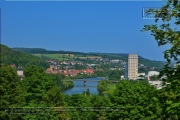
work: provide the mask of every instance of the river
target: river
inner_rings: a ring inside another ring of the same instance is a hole
[[[76,81],[76,80],[80,80],[82,79],[76,79],[74,82],[73,80],[74,84],[74,87],[68,90],[64,91],[64,94],[69,94],[67,95],[76,94],[82,94],[85,90],[89,89],[90,93],[93,94],[98,94],[97,87],[97,86],[99,82],[100,81],[95,81],[97,80],[101,80],[104,78],[84,78],[83,80],[86,80],[86,84],[84,87],[84,81]]]

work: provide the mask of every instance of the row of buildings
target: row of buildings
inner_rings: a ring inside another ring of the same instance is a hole
[[[79,74],[84,74],[89,75],[94,73],[94,70],[92,69],[86,69],[82,70],[70,69],[63,70],[59,69],[55,69],[51,67],[52,68],[47,68],[46,73],[49,74],[58,74],[58,73],[62,74],[66,76],[75,76]]]
[[[78,64],[82,65],[84,63],[80,62],[61,62],[59,65],[59,61],[55,60],[48,60],[50,61],[46,61],[52,65],[49,66],[51,67],[46,70],[47,75],[48,74],[58,74],[56,73],[64,74],[66,76],[75,76],[79,74],[93,74],[94,72],[95,71],[91,68],[82,70],[71,69],[68,69],[62,70],[60,66],[62,64],[73,65]],[[145,78],[145,73],[138,73],[138,54],[129,54],[128,57],[128,63],[126,65],[125,70],[125,79],[131,79],[136,80],[140,77],[138,76],[144,76]],[[155,71],[149,71],[147,75],[146,76],[148,80],[152,80],[149,78],[154,75],[159,75],[159,72]],[[17,74],[20,76],[24,76],[23,73],[23,71],[21,67],[17,69]],[[121,61],[119,60],[112,60],[109,62],[114,62],[116,63]],[[120,78],[123,79],[124,77]],[[91,66],[91,65],[92,64],[88,65]],[[93,63],[92,66],[94,65]]]
[[[75,76],[79,74],[84,74],[89,75],[94,73],[94,70],[91,68],[80,70],[75,69],[74,66],[77,65],[82,65],[85,63],[78,61],[79,62],[75,61],[63,61],[61,62],[57,60],[46,60],[46,63],[47,61],[50,65],[50,67],[46,69],[46,73],[49,74],[62,74],[66,76]]]

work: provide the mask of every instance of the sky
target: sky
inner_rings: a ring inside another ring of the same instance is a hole
[[[142,14],[142,9],[145,8],[161,7],[166,2],[162,1],[147,1],[143,0],[137,1],[138,0],[124,1],[57,1],[55,0],[50,2],[50,1],[41,0],[37,1],[25,0],[24,1],[20,0],[0,0],[1,16],[1,43],[10,47],[44,48],[48,50],[63,50],[68,51],[89,52],[112,53],[137,53],[143,57],[153,60],[164,60],[163,53],[169,46],[159,47],[150,32],[140,32],[144,25],[151,24],[155,24],[155,19],[143,19]]]

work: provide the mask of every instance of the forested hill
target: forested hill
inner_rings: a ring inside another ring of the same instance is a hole
[[[69,51],[58,50],[60,51],[47,50],[42,48],[21,48],[15,47],[17,48],[12,48],[12,49],[24,52],[31,54],[38,54],[36,53],[43,54],[80,54],[83,55],[88,53],[79,52]]]
[[[9,65],[14,64],[18,67],[19,66],[26,67],[30,65],[36,65],[43,68],[44,69],[48,68],[49,66],[47,62],[44,62],[46,61],[38,57],[22,52],[15,50],[12,49],[4,45],[0,44],[1,58],[0,60],[1,64],[5,64]]]
[[[85,57],[90,56],[99,56],[103,58],[106,58],[111,60],[113,59],[117,59],[122,60],[127,62],[128,58],[128,54],[126,53],[99,53],[93,52],[85,53],[81,52],[67,51],[59,50],[61,51],[56,51],[48,50],[41,48],[12,48],[15,50],[21,51],[31,54],[72,54],[77,56],[81,56]],[[162,69],[164,64],[164,62],[163,61],[159,61],[151,60],[144,58],[141,56],[139,56],[139,63],[144,65],[150,67],[156,66],[157,68]]]

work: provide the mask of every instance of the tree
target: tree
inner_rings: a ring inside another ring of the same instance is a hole
[[[110,105],[110,99],[107,97],[105,97],[97,95],[93,95],[91,99],[92,107],[95,109],[93,110],[99,109],[99,111],[94,111],[93,119],[98,120],[104,120],[108,119],[106,118],[108,113],[107,111],[101,111],[100,108],[110,107],[111,103]]]
[[[168,0],[167,5],[163,6],[159,11],[152,9],[150,9],[146,12],[148,13],[155,12],[155,21],[157,24],[161,17],[162,22],[164,23],[160,25],[154,24],[156,25],[145,25],[142,31],[151,31],[151,32],[158,44],[158,46],[161,46],[169,44],[172,47],[164,52],[164,57],[167,61],[167,63],[165,66],[165,68],[162,73],[163,74],[170,78],[177,75],[177,68],[172,69],[171,67],[170,69],[170,65],[172,61],[176,61],[176,64],[180,63],[180,61],[178,61],[178,58],[180,54],[180,33],[179,29],[180,21],[180,12],[179,14],[180,8],[180,3],[177,2],[177,0]],[[174,28],[170,25],[170,20],[172,21],[176,21],[173,23],[177,26]],[[179,77],[180,79],[180,74]]]
[[[150,76],[150,80],[155,81],[153,80],[158,80],[158,78],[159,80],[158,75],[152,75],[154,76]]]
[[[46,95],[45,95],[43,99],[49,107],[60,107],[60,108],[64,107],[65,102],[64,100],[64,96],[62,92],[61,91],[60,87],[59,86],[55,86],[53,87],[49,90],[48,90]],[[49,114],[48,118],[51,119],[58,119],[58,118],[62,120],[66,120],[67,118],[66,112],[62,111],[58,111],[58,112],[51,111]],[[54,109],[55,111],[55,108],[51,109],[53,110]]]
[[[90,95],[90,90],[88,89],[86,90],[82,93],[82,94],[86,96],[86,95]]]
[[[103,80],[101,80],[98,85],[97,88],[99,95],[103,95],[105,91],[107,91],[108,90],[107,85],[107,81]]]
[[[0,84],[1,82],[0,89],[0,118],[1,120],[14,119],[20,119],[20,116],[18,115],[9,115],[5,112],[5,108],[17,107],[22,107],[24,105],[25,101],[24,93],[21,85],[20,84],[20,79],[19,79],[15,69],[11,68],[10,66],[4,65],[0,68]]]
[[[155,119],[159,118],[160,113],[161,109],[159,106],[159,103],[156,97],[154,97],[156,93],[156,89],[152,87],[154,86],[149,85],[149,83],[145,81],[137,81],[131,80],[133,81],[127,80],[123,80],[118,83],[117,82],[116,88],[113,94],[110,96],[111,102],[113,105],[113,107],[118,107],[119,110],[118,111],[114,111],[108,116],[110,116],[109,119],[151,119]]]
[[[43,70],[37,66],[34,66],[34,65],[25,69],[24,71],[25,79],[24,77],[23,82],[26,92],[25,96],[26,100],[26,104],[25,107],[39,107],[43,108],[50,107],[63,107],[65,103],[64,102],[64,96],[60,88],[61,83],[59,80],[64,77],[60,75],[54,75],[56,76],[46,74]],[[57,118],[64,120],[66,115],[65,116],[65,112],[55,112],[53,108],[48,108],[51,110],[47,111],[38,111],[37,115],[31,114],[24,116],[24,119],[59,119]],[[41,112],[44,112],[42,115]]]
[[[70,119],[76,119],[74,120],[80,119],[87,120],[91,119],[90,116],[91,118],[90,112],[84,112],[80,110],[87,107],[90,107],[91,105],[89,97],[91,96],[84,96],[84,94],[73,94],[70,96],[66,96],[66,101],[65,99],[66,103],[67,101],[68,107],[73,107],[78,109],[74,111],[69,111],[68,113],[70,117]]]
[[[21,51],[14,50],[4,45],[1,45],[0,43],[1,53],[1,61],[3,64],[12,65],[10,64],[15,64],[16,66],[27,67],[31,65],[37,65],[43,68],[44,69],[48,68],[49,66],[49,65],[45,60],[35,56],[25,53]]]
[[[179,115],[180,107],[180,68],[179,66],[172,68],[170,66],[171,63],[174,62],[178,65],[180,62],[178,57],[180,56],[180,29],[179,31],[180,25],[180,3],[176,0],[168,0],[167,4],[164,6],[159,10],[158,11],[153,9],[148,10],[147,13],[154,12],[155,12],[155,22],[157,23],[160,19],[160,17],[163,23],[164,24],[156,25],[158,24],[152,25],[145,25],[142,31],[151,31],[152,35],[153,35],[159,46],[167,45],[167,44],[171,46],[170,49],[165,50],[164,54],[164,58],[168,61],[160,75],[166,75],[167,77],[168,78],[163,81],[171,83],[168,85],[166,85],[166,87],[160,90],[158,94],[158,98],[160,102],[163,109],[162,115],[162,119],[174,119],[178,120],[180,117]],[[174,24],[175,28],[172,27],[170,22],[174,22]]]

